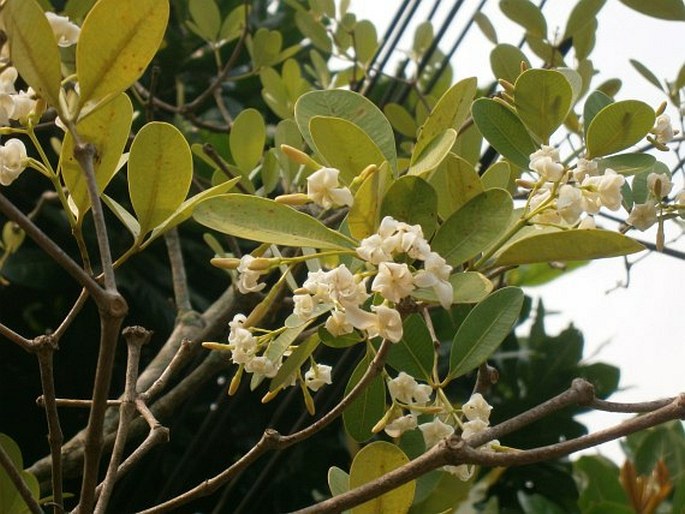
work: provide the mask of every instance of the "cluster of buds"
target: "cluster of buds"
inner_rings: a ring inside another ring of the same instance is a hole
[[[626,221],[630,225],[637,229],[642,231],[646,230],[658,222],[658,211],[664,207],[664,200],[671,192],[673,188],[673,184],[667,174],[657,173],[650,173],[647,178],[648,194],[646,201],[635,205]],[[682,190],[675,195],[675,202],[680,205],[685,205],[685,190]]]

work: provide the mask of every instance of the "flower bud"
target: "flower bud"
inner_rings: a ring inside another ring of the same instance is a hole
[[[215,257],[210,260],[210,263],[214,266],[219,268],[232,270],[237,269],[240,263],[240,259],[234,258]]]
[[[295,193],[291,194],[286,194],[277,196],[274,200],[278,203],[289,205],[293,206],[304,205],[311,202],[310,198],[306,194],[302,193]]]
[[[279,149],[292,161],[299,164],[317,169],[323,166],[317,162],[308,155],[302,151],[296,148],[286,144],[282,144]]]

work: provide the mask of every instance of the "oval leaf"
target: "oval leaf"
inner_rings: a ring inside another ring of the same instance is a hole
[[[373,437],[372,429],[385,413],[385,386],[381,375],[375,377],[353,402],[343,411],[343,423],[346,431],[356,442],[363,442]],[[345,396],[349,393],[364,375],[372,360],[372,356],[367,353],[354,370],[345,389]]]
[[[454,212],[472,198],[484,191],[483,183],[472,165],[464,159],[454,154],[450,153],[429,178],[429,182],[437,193],[438,197],[438,214],[442,219],[446,219]]]
[[[481,301],[491,293],[494,287],[491,281],[481,274],[477,272],[462,272],[453,274],[448,278],[453,287],[453,304],[460,303],[476,303]],[[435,303],[439,303],[439,300],[433,289],[417,289],[411,293],[411,296],[419,300]]]
[[[80,106],[90,101],[97,101],[126,89],[141,76],[158,49],[164,35],[169,15],[169,2],[165,0],[99,0],[88,14],[83,24],[76,50],[76,65],[80,89]]]
[[[132,204],[141,228],[140,237],[141,237],[171,216],[184,201],[188,193],[192,177],[193,167],[191,150],[183,135],[172,125],[162,122],[153,122],[145,125],[137,134],[132,144],[129,158],[128,171],[129,190]]]
[[[360,94],[344,90],[327,90],[325,91],[312,91],[301,96],[295,105],[295,116],[299,129],[308,145],[312,148],[316,147],[310,134],[310,119],[315,116],[329,116],[344,119],[353,123],[363,130],[380,150],[393,169],[397,168],[397,156],[394,135],[390,124],[378,107]]]
[[[355,456],[350,469],[349,486],[351,490],[383,476],[389,472],[409,462],[409,459],[398,446],[384,441],[376,441],[361,449]],[[416,482],[413,480],[403,485],[352,509],[351,514],[373,514],[384,513],[403,514],[408,512],[413,500],[416,486]]]
[[[413,175],[424,175],[436,169],[443,161],[449,153],[455,143],[457,135],[457,131],[450,128],[439,134],[431,141],[421,148],[417,145],[413,151],[408,174]]]
[[[7,29],[12,62],[23,79],[43,98],[51,105],[59,109],[59,95],[62,76],[59,49],[50,25],[42,9],[35,0],[9,0],[5,5],[2,14],[5,25]]]
[[[592,23],[596,16],[599,12],[606,2],[606,0],[580,0],[572,10],[566,25],[565,32],[563,39],[573,36],[577,32],[586,28],[589,23]]]
[[[315,218],[272,200],[251,195],[235,194],[226,194],[207,200],[197,207],[193,216],[198,223],[223,233],[255,241],[289,246],[325,249],[352,249],[357,245],[354,241],[339,233],[328,228]]]
[[[598,171],[602,174],[605,170],[609,168],[625,176],[630,176],[640,172],[651,168],[656,163],[656,159],[653,155],[638,153],[629,153],[616,155],[598,160]]]
[[[545,18],[539,7],[529,0],[501,0],[499,6],[502,11],[508,18],[524,28],[526,32],[538,37],[543,38],[547,37],[547,26]]]
[[[391,346],[386,362],[397,371],[403,371],[412,376],[427,381],[431,380],[435,355],[435,350],[432,338],[424,320],[419,314],[411,314],[403,322],[403,337],[398,343]]]
[[[513,200],[507,191],[500,189],[490,189],[473,198],[446,220],[438,230],[431,244],[433,251],[438,252],[451,266],[457,266],[474,257],[499,237],[507,227],[513,210]]]
[[[399,221],[403,221],[411,225],[418,224],[422,227],[424,235],[427,239],[431,237],[435,230],[437,219],[437,194],[431,185],[421,178],[412,176],[404,176],[393,183],[388,190],[382,202],[380,216],[391,216]]]
[[[645,249],[642,245],[634,240],[619,233],[605,230],[568,230],[564,231],[538,234],[518,240],[506,248],[496,259],[495,266],[503,266],[543,262],[588,260],[632,254]]]
[[[537,136],[545,144],[549,144],[549,138],[559,126],[563,123],[571,108],[573,97],[573,91],[569,82],[563,74],[554,70],[536,69],[529,69],[520,75],[515,83],[514,102],[518,116],[530,131]]]
[[[648,1],[642,0],[620,0],[623,4],[643,14],[656,18],[675,21],[685,21],[685,5],[683,0],[652,0]]]
[[[329,165],[339,169],[341,181],[347,185],[362,171],[371,164],[381,165],[386,159],[377,146],[361,128],[353,123],[344,119],[325,116],[313,116],[310,121],[309,128],[314,147]]]
[[[235,119],[229,135],[229,145],[232,156],[238,168],[244,173],[249,173],[255,168],[261,159],[263,154],[266,137],[266,128],[264,120],[260,112],[252,108],[241,111]]]
[[[506,287],[493,293],[471,310],[459,328],[453,340],[450,355],[450,365],[449,378],[453,379],[463,375],[476,368],[485,361],[497,348],[511,330],[518,318],[524,299],[523,291],[515,287]]]
[[[392,177],[387,162],[378,170],[367,177],[358,189],[354,196],[354,202],[350,209],[347,219],[350,234],[354,237],[359,240],[366,238],[375,232],[380,223],[381,217],[381,204],[387,190],[392,181]]]
[[[518,76],[521,72],[521,62],[524,62],[529,69],[530,67],[530,62],[523,52],[515,46],[510,44],[503,43],[498,45],[491,51],[490,58],[491,68],[496,79],[503,79],[513,84]]]
[[[123,151],[128,139],[132,123],[133,109],[130,99],[126,94],[121,94],[110,102],[91,112],[85,117],[78,121],[76,128],[81,138],[95,146],[97,154],[94,165],[98,191],[102,192],[118,170]],[[65,184],[79,212],[78,217],[82,218],[91,205],[90,199],[86,185],[83,171],[74,156],[74,142],[71,133],[67,131],[63,141],[60,158],[60,164]]]
[[[524,125],[517,115],[508,108],[493,99],[482,98],[475,101],[472,106],[472,114],[477,127],[488,142],[503,156],[521,168],[528,169],[530,154],[537,150],[536,146],[530,137]]]
[[[597,113],[587,129],[586,144],[589,158],[612,154],[629,147],[641,140],[654,125],[655,117],[654,111],[650,106],[643,102],[635,100],[626,100],[610,104]]]

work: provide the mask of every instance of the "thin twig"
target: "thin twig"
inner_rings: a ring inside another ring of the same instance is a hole
[[[152,332],[138,326],[125,328],[122,333],[127,343],[128,354],[124,395],[119,411],[119,425],[116,435],[114,445],[100,495],[95,508],[95,514],[102,514],[106,512],[113,489],[118,477],[118,470],[126,444],[131,421],[136,410],[136,386],[139,370],[139,366],[142,346],[151,340]]]
[[[84,288],[79,295],[76,301],[65,318],[52,335],[56,340],[60,340],[63,335],[74,320],[81,311],[85,303],[89,296],[88,291]]]
[[[164,235],[170,264],[175,301],[178,315],[182,315],[192,309],[190,301],[187,278],[182,251],[180,239],[177,228],[175,226]]]
[[[38,348],[37,353],[39,364],[45,411],[48,427],[48,439],[52,461],[52,471],[51,475],[52,481],[53,509],[55,514],[61,514],[64,510],[62,467],[62,456],[61,452],[63,441],[63,434],[60,423],[59,416],[55,399],[56,397],[53,368],[53,358],[58,339],[53,335],[36,337],[35,343]]]
[[[668,405],[677,399],[674,397],[659,400],[633,403],[628,403],[614,402],[598,399],[594,399],[588,406],[594,409],[607,412],[630,413],[640,413],[651,412],[657,409]]]
[[[33,497],[28,485],[22,477],[19,471],[2,445],[0,445],[0,466],[2,466],[24,501],[33,514],[44,514],[37,500]]]
[[[20,346],[21,348],[30,353],[33,353],[35,350],[33,343],[31,340],[25,338],[19,334],[15,332],[4,324],[0,323],[0,335],[1,335]]]
[[[194,345],[192,343],[189,339],[184,339],[171,361],[156,381],[143,393],[139,396],[146,404],[157,397],[161,391],[163,391],[170,379],[175,373],[179,369],[186,364]]]
[[[92,407],[92,400],[76,399],[70,399],[56,398],[55,403],[57,407],[88,408]],[[115,407],[121,404],[121,400],[107,400],[107,407]],[[41,407],[45,407],[45,399],[43,395],[40,395],[36,400],[36,404]]]

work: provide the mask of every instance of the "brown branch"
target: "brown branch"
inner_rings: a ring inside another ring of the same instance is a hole
[[[4,324],[0,323],[0,335],[4,336],[4,337],[20,346],[24,351],[31,353],[35,352],[34,343],[30,340],[25,338],[19,334],[15,332]]]
[[[345,408],[359,396],[376,376],[380,373],[392,343],[384,340],[367,370],[360,380],[352,389],[334,408],[321,418],[304,429],[289,435],[284,436],[272,429],[266,429],[257,444],[247,453],[227,469],[182,494],[163,503],[140,512],[139,514],[148,514],[168,512],[195,499],[211,494],[235,477],[269,450],[281,450],[307,439],[327,426],[341,415]]]
[[[179,369],[187,363],[193,348],[192,342],[188,339],[184,339],[171,361],[156,381],[143,393],[138,396],[146,403],[154,399],[164,390],[170,379]]]
[[[10,457],[2,445],[0,445],[0,465],[5,471],[29,509],[34,514],[43,514],[43,511],[37,501],[33,496],[29,487],[21,475],[20,470],[17,469]]]
[[[177,311],[179,315],[192,310],[188,288],[187,279],[180,240],[176,226],[165,234],[165,238],[172,276],[173,288]]]
[[[56,340],[60,340],[64,333],[75,319],[82,309],[85,303],[89,296],[88,291],[84,288],[79,295],[79,296],[69,312],[58,328],[55,331],[52,335]]]
[[[55,514],[64,513],[64,507],[62,469],[62,459],[61,450],[63,442],[63,437],[57,408],[53,369],[53,358],[57,345],[58,338],[53,335],[37,337],[35,343],[38,349],[37,353],[39,364],[45,411],[48,427],[48,439],[52,463],[51,477],[52,481],[53,509]]]
[[[92,400],[74,399],[70,399],[56,398],[55,403],[57,407],[87,408],[90,408],[92,405]],[[107,406],[112,407],[119,406],[122,402],[119,400],[107,400]],[[45,407],[45,399],[43,395],[40,395],[36,400],[37,405],[41,407]]]
[[[609,412],[630,413],[641,413],[650,412],[670,404],[677,399],[677,397],[645,402],[629,403],[612,402],[595,398],[589,405],[592,409]]]
[[[153,333],[139,326],[125,328],[122,333],[127,343],[128,354],[124,395],[119,411],[119,425],[105,478],[103,482],[101,492],[95,508],[95,514],[105,514],[115,484],[118,478],[118,470],[128,437],[130,425],[136,410],[136,384],[138,376],[140,359],[142,346],[149,342]]]

